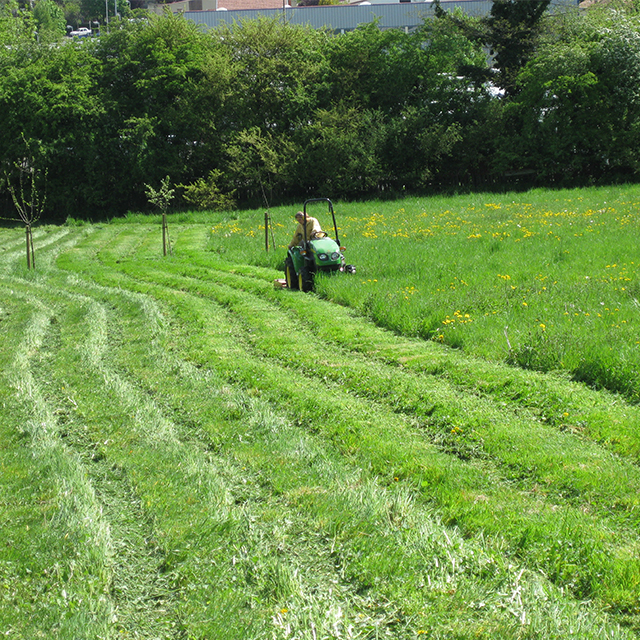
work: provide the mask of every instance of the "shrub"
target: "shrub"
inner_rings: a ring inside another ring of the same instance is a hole
[[[196,207],[200,210],[211,210],[220,211],[234,209],[235,203],[232,194],[226,194],[221,191],[217,183],[221,176],[221,172],[217,170],[211,170],[207,179],[199,178],[194,182],[188,185],[183,184],[179,185],[184,191],[183,197],[188,202]]]

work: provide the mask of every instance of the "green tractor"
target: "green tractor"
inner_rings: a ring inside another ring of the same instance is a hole
[[[332,202],[327,198],[305,200],[303,210],[304,219],[303,224],[305,236],[302,240],[300,245],[289,248],[285,263],[285,276],[287,288],[306,292],[314,290],[314,281],[316,273],[355,273],[355,265],[346,265],[343,254],[344,248],[340,246],[335,215]],[[335,240],[324,231],[316,232],[313,237],[307,239],[307,205],[320,202],[326,202],[332,219]]]

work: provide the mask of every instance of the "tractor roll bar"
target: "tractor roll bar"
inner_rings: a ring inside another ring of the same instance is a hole
[[[333,205],[330,199],[326,198],[317,198],[311,199],[305,201],[303,206],[304,220],[304,236],[305,248],[307,244],[307,239],[306,235],[307,231],[307,205],[310,204],[320,202],[324,202],[328,203],[329,209],[332,219],[334,228],[335,238],[336,243],[340,245],[338,234],[337,225]]]

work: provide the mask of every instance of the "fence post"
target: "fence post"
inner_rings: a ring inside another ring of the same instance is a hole
[[[31,257],[31,253],[32,241],[30,231],[30,225],[27,224],[25,227],[26,241],[27,266],[27,270],[31,270],[32,266]]]
[[[162,217],[162,231],[163,251],[163,255],[166,256],[167,254],[167,243],[168,227],[166,215],[166,212],[163,212]]]
[[[31,268],[35,269],[35,254],[33,242],[33,234],[31,225],[29,225],[29,241],[31,256]]]
[[[268,211],[265,211],[265,249],[268,254],[269,248],[269,233],[270,217]]]

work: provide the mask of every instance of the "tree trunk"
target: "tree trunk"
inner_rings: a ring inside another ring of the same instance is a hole
[[[167,254],[167,221],[166,214],[167,213],[163,212],[162,217],[162,228],[163,250],[163,255],[166,256]]]
[[[31,227],[28,223],[25,227],[26,245],[27,270],[35,269],[35,260],[33,242],[33,240]]]

